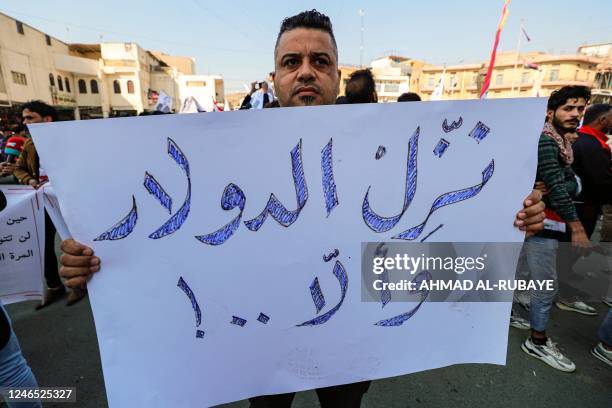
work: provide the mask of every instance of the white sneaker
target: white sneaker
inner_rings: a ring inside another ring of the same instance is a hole
[[[558,308],[562,310],[571,311],[585,315],[596,316],[597,314],[597,310],[583,302],[578,299],[571,301],[560,298],[555,304]]]
[[[527,311],[531,310],[530,309],[530,294],[531,293],[522,291],[524,292],[515,291],[513,297],[515,302],[517,303]]]
[[[608,306],[608,307],[612,308],[612,298],[611,296],[607,296],[602,298],[602,302]]]
[[[610,366],[612,366],[612,351],[606,350],[603,346],[601,342],[600,342],[591,350],[591,354],[597,358]]]
[[[523,330],[527,330],[530,329],[530,325],[529,321],[517,315],[511,314],[510,319],[510,326],[514,327],[515,328]]]
[[[545,345],[537,345],[532,342],[531,337],[529,336],[521,346],[522,350],[529,355],[542,361],[554,368],[564,372],[573,372],[576,368],[574,363],[562,354],[554,343],[553,343],[549,337]]]

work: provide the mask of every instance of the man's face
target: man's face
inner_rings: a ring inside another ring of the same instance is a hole
[[[275,55],[275,71],[274,76],[275,90],[281,107],[334,104],[339,92],[340,74],[335,49],[330,35],[322,30],[314,29],[298,28],[284,33],[279,40]]]
[[[586,100],[582,98],[572,98],[567,100],[565,104],[559,107],[554,111],[548,111],[552,118],[552,123],[559,131],[570,132],[575,132],[584,113],[586,105]]]
[[[53,119],[49,116],[42,117],[39,113],[33,112],[25,108],[22,112],[22,122],[25,126],[26,125],[34,123],[49,122]]]

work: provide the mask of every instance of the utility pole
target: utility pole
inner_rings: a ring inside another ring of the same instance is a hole
[[[360,68],[363,68],[364,43],[364,18],[365,12],[361,9],[359,9],[358,14],[360,17],[360,25],[361,23],[360,32]]]

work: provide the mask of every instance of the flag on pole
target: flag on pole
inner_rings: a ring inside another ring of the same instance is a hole
[[[445,66],[444,68],[439,81],[432,93],[430,100],[434,101],[441,100],[443,95],[444,90],[445,76]]]
[[[496,33],[492,52],[488,69],[482,89],[481,88],[480,98],[483,99],[485,98],[489,88],[494,66],[496,57],[496,53],[500,38],[500,35],[506,21],[508,13],[508,6],[511,0],[505,0],[500,21],[498,25]]]

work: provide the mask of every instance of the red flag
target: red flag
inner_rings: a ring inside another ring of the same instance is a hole
[[[491,79],[496,57],[496,53],[499,42],[501,32],[506,20],[508,13],[508,5],[510,2],[510,0],[505,0],[504,5],[502,11],[502,15],[496,32],[495,39],[488,69],[480,96],[481,100],[485,98],[489,88]]]

